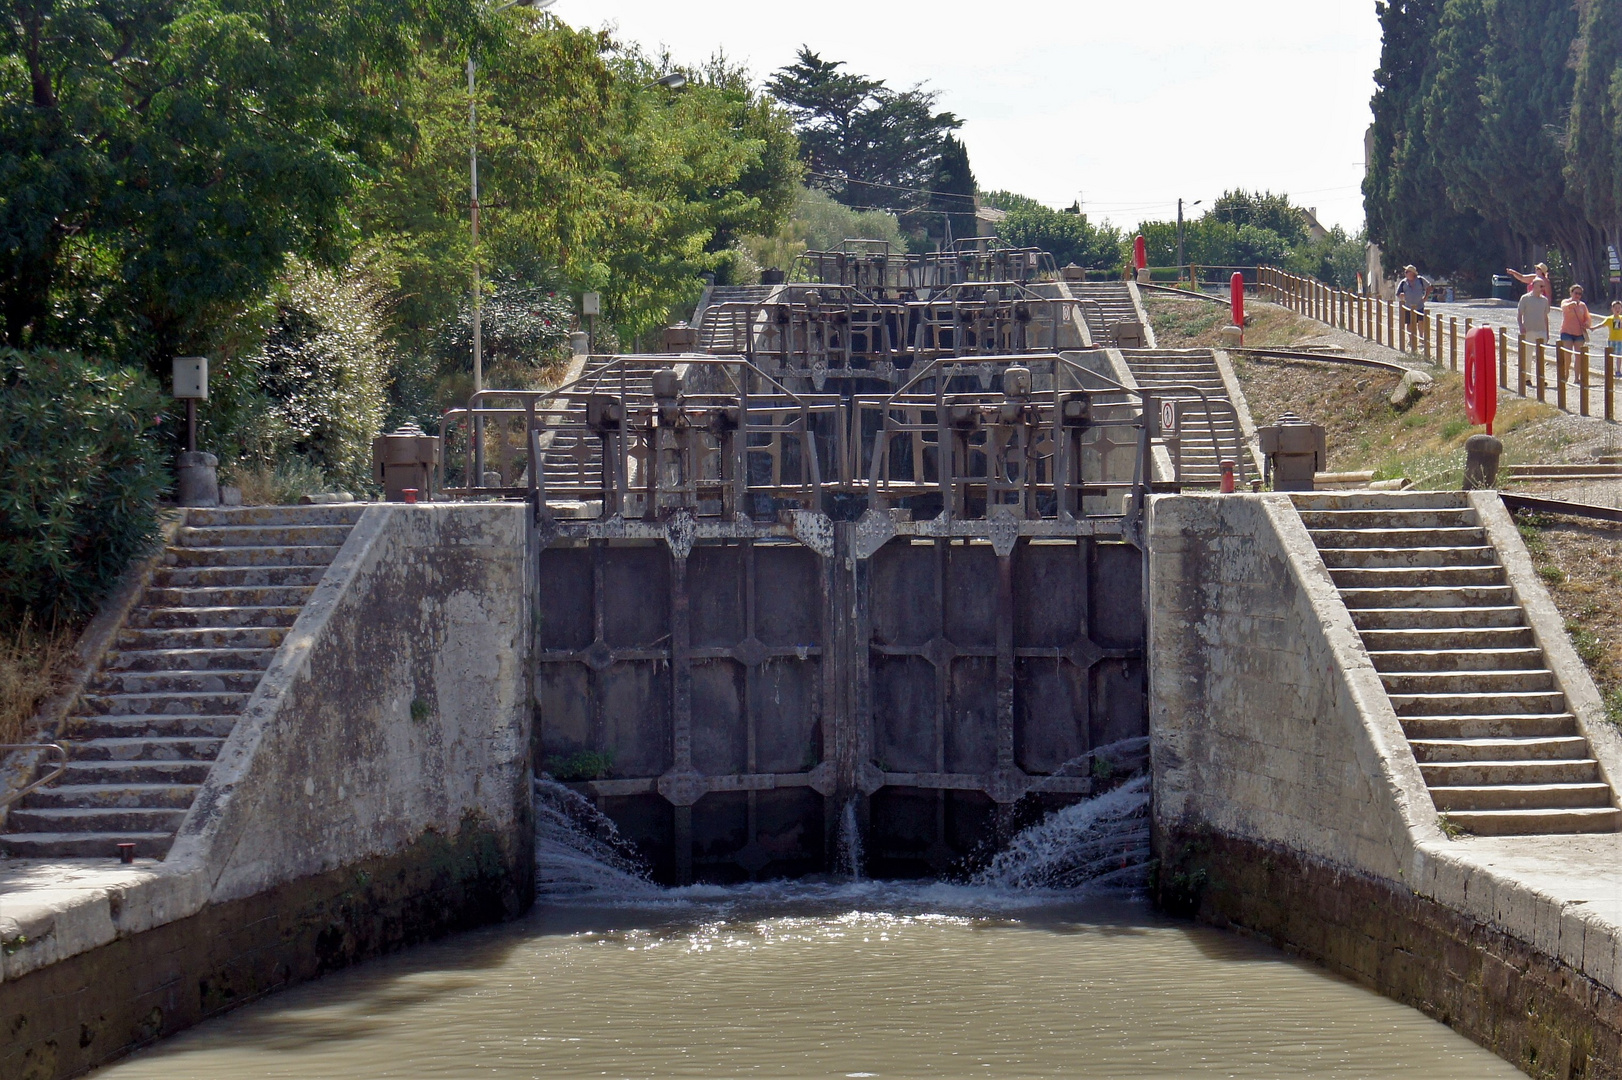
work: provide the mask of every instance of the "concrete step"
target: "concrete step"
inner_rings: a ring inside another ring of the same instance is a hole
[[[1535,649],[1535,638],[1530,628],[1523,625],[1504,626],[1464,626],[1416,629],[1365,629],[1362,633],[1363,640],[1371,655],[1406,650],[1433,651],[1465,650],[1476,651]]]
[[[174,835],[172,831],[130,833],[122,832],[94,833],[77,832],[8,834],[0,835],[0,852],[15,858],[50,859],[75,859],[118,858],[118,844],[125,842],[134,843],[136,858],[162,859],[173,844]]]
[[[251,694],[247,692],[223,692],[83,694],[80,699],[79,714],[84,715],[218,715],[239,713]]]
[[[1299,510],[1343,510],[1382,511],[1390,509],[1461,509],[1470,507],[1468,496],[1464,492],[1442,491],[1383,493],[1295,493],[1290,496]]]
[[[184,736],[164,736],[159,737],[101,738],[73,743],[67,747],[71,758],[75,760],[135,761],[141,760],[188,761],[214,761],[225,739],[219,738]]]
[[[198,627],[127,629],[120,631],[116,642],[118,650],[136,652],[178,650],[253,649],[276,650],[287,635],[289,626],[257,627]]]
[[[291,546],[324,546],[339,547],[347,537],[351,527],[346,525],[284,525],[280,526],[214,526],[201,528],[184,526],[176,533],[175,547],[188,548]]]
[[[1370,651],[1369,656],[1380,673],[1524,671],[1537,670],[1544,662],[1543,652],[1536,648],[1479,649],[1464,648],[1447,650]]]
[[[141,604],[157,607],[227,607],[302,606],[314,591],[314,586],[232,586],[216,587],[149,588]]]
[[[1536,714],[1485,713],[1473,715],[1444,714],[1400,716],[1399,720],[1410,740],[1431,740],[1517,738],[1561,738],[1578,736],[1578,730],[1574,716],[1565,712]]]
[[[1593,759],[1523,761],[1519,760],[1452,762],[1421,764],[1421,772],[1431,787],[1468,787],[1498,785],[1552,785],[1591,784],[1600,782],[1598,763]]]
[[[1423,767],[1431,764],[1509,761],[1587,761],[1588,749],[1586,739],[1575,733],[1575,723],[1572,719],[1566,730],[1573,733],[1558,736],[1534,737],[1412,738],[1411,743],[1416,759]]]
[[[200,785],[205,781],[212,766],[213,761],[159,761],[149,760],[127,761],[88,761],[74,760],[69,762],[60,782],[65,785],[108,785],[131,784]]]
[[[272,648],[178,648],[137,650],[118,649],[108,653],[103,662],[103,672],[213,671],[264,672],[277,652]]]
[[[1430,791],[1437,810],[1443,812],[1459,811],[1604,807],[1610,806],[1610,790],[1607,784],[1594,782],[1563,784],[1496,784],[1452,787],[1448,786],[1432,786]]]
[[[1342,588],[1341,596],[1349,609],[1419,608],[1424,609],[1479,607],[1505,607],[1515,604],[1514,591],[1507,585],[1467,585],[1463,586],[1430,586],[1371,588]]]
[[[122,782],[74,784],[61,782],[32,791],[19,805],[25,809],[164,809],[184,811],[190,807],[199,785],[193,784]]]
[[[1416,671],[1381,673],[1382,681],[1391,695],[1467,693],[1485,695],[1553,690],[1555,686],[1553,672],[1546,670],[1471,670],[1467,671]]]
[[[187,524],[194,527],[243,526],[280,526],[337,525],[352,526],[358,522],[369,504],[362,502],[312,506],[282,506],[195,508],[187,511]]]
[[[163,558],[165,565],[179,567],[268,567],[317,566],[323,569],[331,563],[340,549],[339,545],[285,545],[268,543],[253,546],[210,547],[192,546],[167,548]]]
[[[326,571],[327,564],[306,566],[179,566],[162,568],[154,574],[153,585],[162,588],[249,588],[317,585]]]
[[[1497,565],[1471,565],[1464,566],[1374,567],[1334,568],[1330,570],[1332,580],[1341,589],[1376,589],[1430,587],[1490,586],[1505,584],[1504,568]]]
[[[1622,825],[1622,810],[1606,807],[1545,810],[1448,811],[1447,815],[1450,823],[1472,834],[1488,836],[1564,834],[1571,833],[1616,833]]]
[[[1453,508],[1380,509],[1337,509],[1333,510],[1303,509],[1298,511],[1309,530],[1335,530],[1364,529],[1393,531],[1415,529],[1446,529],[1475,527],[1479,524],[1473,507]]]
[[[239,718],[239,714],[156,714],[152,715],[79,715],[68,718],[64,725],[63,738],[75,740],[124,739],[143,739],[198,736],[223,738],[233,730]]]
[[[1416,607],[1350,609],[1354,624],[1362,631],[1397,630],[1451,630],[1455,628],[1515,628],[1524,626],[1524,616],[1519,606],[1499,606],[1451,607],[1432,608]]]
[[[131,614],[125,625],[133,629],[157,629],[260,626],[285,628],[293,625],[301,609],[300,604],[274,606],[228,607],[170,607],[139,609]]]
[[[1490,546],[1446,548],[1321,548],[1320,554],[1330,571],[1344,569],[1383,569],[1481,566],[1498,566],[1496,553]]]
[[[1458,716],[1481,715],[1554,714],[1566,711],[1563,693],[1557,690],[1489,693],[1454,692],[1450,693],[1389,693],[1391,702],[1398,716]]]
[[[1319,548],[1393,547],[1418,548],[1476,547],[1485,545],[1485,532],[1479,527],[1395,528],[1386,529],[1326,528],[1308,528],[1315,545]]]
[[[28,808],[13,806],[8,815],[6,827],[13,834],[30,832],[63,833],[83,832],[94,833],[131,832],[146,833],[173,832],[177,830],[186,812],[185,808],[95,807],[70,807]]]
[[[251,694],[263,676],[263,669],[235,670],[200,670],[188,671],[171,669],[155,671],[102,671],[91,683],[90,690],[99,695],[115,695],[186,694],[229,692]]]
[[[1504,475],[1518,479],[1536,477],[1554,479],[1615,478],[1622,477],[1622,469],[1613,463],[1594,463],[1590,464],[1524,464],[1503,466],[1501,471]]]

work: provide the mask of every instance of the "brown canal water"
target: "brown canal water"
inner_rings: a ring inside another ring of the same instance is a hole
[[[802,883],[726,888],[693,887],[642,899],[544,906],[522,921],[441,941],[294,989],[212,1021],[100,1072],[108,1080],[271,1080],[275,1078],[796,1077],[1423,1077],[1428,1080],[1518,1077],[1517,1070],[1437,1022],[1313,966],[1234,935],[1160,918],[1141,902],[1117,898],[1081,899],[934,884]]]

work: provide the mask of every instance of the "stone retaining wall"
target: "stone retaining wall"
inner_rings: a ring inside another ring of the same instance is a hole
[[[107,887],[11,894],[0,914],[0,1030],[0,1077],[69,1077],[268,991],[433,935],[517,915],[532,903],[534,878],[528,670],[533,574],[528,567],[526,509],[520,505],[372,506],[357,525],[288,636],[234,729],[165,861],[107,875]]]

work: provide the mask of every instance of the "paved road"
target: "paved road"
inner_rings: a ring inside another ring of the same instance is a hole
[[[1504,326],[1515,332],[1517,326],[1517,310],[1515,304],[1507,301],[1488,299],[1472,299],[1449,303],[1427,303],[1427,313],[1458,317],[1461,335],[1466,317],[1472,319],[1475,325]],[[1604,329],[1590,332],[1590,355],[1604,354],[1608,333]],[[1551,310],[1551,335],[1557,340],[1559,329],[1559,310]],[[1594,315],[1609,314],[1608,302],[1603,311],[1593,310]]]

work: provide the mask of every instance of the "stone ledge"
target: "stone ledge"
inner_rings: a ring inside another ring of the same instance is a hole
[[[47,1080],[75,1076],[208,1018],[295,983],[443,934],[516,917],[528,905],[534,858],[527,839],[504,835],[471,818],[454,838],[429,832],[404,851],[276,886],[246,898],[208,905],[195,913],[113,939],[0,984],[0,1023],[9,1038],[0,1046],[0,1076]]]
[[[1199,829],[1157,827],[1156,848],[1162,859],[1156,887],[1162,905],[1217,926],[1257,936],[1286,951],[1304,956],[1446,1023],[1534,1077],[1622,1076],[1622,996],[1551,952],[1493,924],[1394,882],[1334,865],[1285,848]]]

